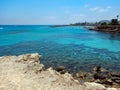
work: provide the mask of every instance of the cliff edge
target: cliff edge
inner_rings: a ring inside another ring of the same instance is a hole
[[[111,88],[107,88],[100,84],[94,83],[95,82],[88,83],[90,82],[86,82],[83,84],[81,84],[70,75],[69,73],[61,74],[60,73],[56,71],[51,68],[50,68],[46,70],[44,69],[44,65],[40,63],[41,54],[40,56],[38,53],[34,53],[32,54],[28,54],[16,56],[6,56],[0,57],[0,90],[118,90],[120,89]]]

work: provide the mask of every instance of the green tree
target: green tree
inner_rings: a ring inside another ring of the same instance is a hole
[[[118,19],[112,19],[111,21],[111,25],[118,25],[119,24]]]
[[[101,25],[108,25],[106,24],[108,23],[105,22],[101,23]]]
[[[119,17],[119,16],[118,14],[117,17],[117,21]]]

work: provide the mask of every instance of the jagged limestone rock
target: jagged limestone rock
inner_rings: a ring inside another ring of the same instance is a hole
[[[78,81],[79,80],[75,80],[69,73],[61,74],[60,73],[56,71],[51,68],[44,70],[44,65],[40,63],[41,54],[40,56],[38,53],[35,53],[31,54],[27,54],[16,56],[6,56],[0,57],[0,90],[106,90],[106,89],[103,85],[99,84],[92,82],[94,83],[89,83],[87,82],[81,85]]]

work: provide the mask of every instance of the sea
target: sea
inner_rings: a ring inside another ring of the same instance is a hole
[[[51,27],[51,25],[0,25],[0,56],[18,55],[30,53],[36,53],[36,52],[42,55],[42,57],[40,61],[44,64],[46,68],[51,67],[55,68],[56,67],[61,66],[65,66],[67,70],[71,72],[86,71],[91,71],[93,67],[97,66],[101,66],[107,69],[111,70],[120,71],[120,34],[107,33],[103,32],[91,31],[87,29],[83,26],[77,26],[57,27]]]

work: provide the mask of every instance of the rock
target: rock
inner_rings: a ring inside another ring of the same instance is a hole
[[[59,72],[65,70],[65,67],[64,66],[60,66],[55,69],[55,70]]]
[[[67,71],[64,70],[60,71],[60,74],[65,74],[66,72]]]
[[[98,72],[102,71],[101,70],[101,66],[97,66],[93,68],[93,71]]]
[[[117,80],[119,84],[120,82],[120,77],[112,77],[112,79],[111,77],[112,81],[117,82]]]
[[[94,79],[102,79],[102,80],[107,78],[107,75],[103,73],[96,73],[92,76],[94,76]]]
[[[20,55],[19,57],[18,55],[16,62],[19,62],[23,60],[24,59],[24,55]]]
[[[118,83],[113,82],[113,83],[112,87],[116,88],[120,88],[120,84]]]
[[[76,72],[76,77],[79,78],[85,79],[83,78],[88,77],[89,77],[89,73],[85,72],[78,72],[77,74]]]
[[[93,81],[96,83],[104,84],[100,81],[102,80],[97,79]]]
[[[109,72],[107,69],[103,68],[101,68],[100,72],[106,73],[110,73]]]
[[[98,79],[94,81],[94,82],[102,84],[109,86],[113,85],[113,82],[110,80],[100,80]]]
[[[83,72],[78,72],[77,74],[76,72],[76,77],[79,78],[84,78],[85,76]]]
[[[120,72],[111,72],[111,74],[110,72],[111,76],[120,77]]]
[[[120,83],[120,80],[115,80],[116,83]]]
[[[107,90],[118,90],[115,88],[107,88]]]
[[[120,72],[112,72],[110,73],[112,77],[111,76],[112,81],[114,81],[116,83],[120,83]]]
[[[0,90],[106,90],[106,89],[103,85],[93,82],[86,82],[81,84],[78,80],[74,79],[72,75],[70,73],[66,73],[65,71],[65,67],[64,66],[60,66],[57,70],[52,69],[54,68],[49,68],[46,70],[44,69],[44,65],[39,62],[41,57],[42,56],[37,53],[33,53],[35,54],[27,54],[16,56],[8,56],[0,57]],[[85,78],[89,76],[89,74],[85,72],[81,73],[79,73],[78,77],[85,77]],[[114,80],[118,80],[120,79],[116,79]],[[61,73],[63,74],[60,74]]]
[[[37,53],[32,53],[34,54],[28,54],[20,55],[16,57],[15,56],[16,62],[27,61],[39,62],[41,60],[39,60],[41,57],[42,56]]]
[[[50,74],[54,74],[52,75],[56,74],[56,71],[52,69],[54,68],[51,67],[47,69],[50,73]]]
[[[40,57],[41,59],[41,55],[37,54],[39,53],[35,53],[33,54],[28,54],[24,55],[24,61],[30,60],[36,62],[40,61],[39,60]]]
[[[85,89],[83,90],[106,90],[105,86],[103,86],[103,85],[92,82],[91,83],[85,82],[84,85],[85,85]]]
[[[93,71],[96,72],[108,73],[109,71],[104,68],[101,67],[101,66],[97,66],[93,68]]]
[[[111,85],[109,86],[113,85],[113,83],[111,79],[107,79],[109,80],[105,80],[101,81],[104,83],[102,84]]]
[[[8,56],[0,57],[0,90],[79,90],[83,89],[83,86],[79,84],[79,82],[72,77],[69,73],[66,73],[62,75],[58,72],[50,68],[48,70],[44,70],[40,71],[44,66],[44,65],[39,63],[39,55],[37,54],[24,54],[26,55],[14,56]],[[17,60],[18,59],[20,60]]]

